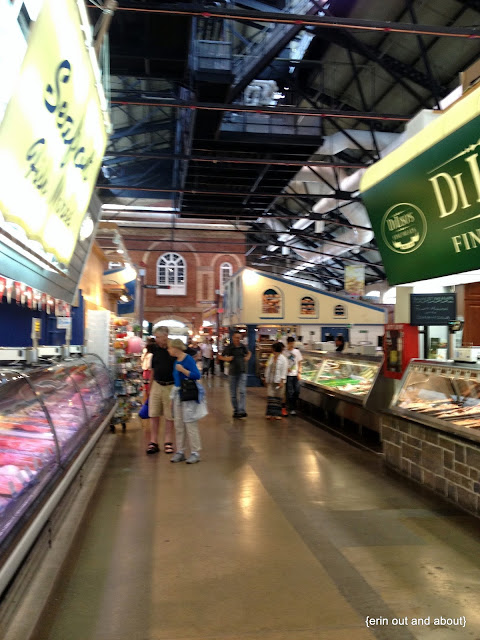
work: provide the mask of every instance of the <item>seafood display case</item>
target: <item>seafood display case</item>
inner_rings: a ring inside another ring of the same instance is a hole
[[[0,368],[0,565],[14,542],[17,535],[23,532],[81,452],[103,424],[107,425],[115,406],[113,388],[108,371],[99,357],[90,354],[79,358],[50,365],[21,369]]]
[[[377,356],[369,356],[337,352],[319,352],[309,351],[303,353],[301,380],[300,400],[310,408],[311,415],[317,415],[319,409],[330,425],[338,421],[342,426],[345,420],[377,432],[381,429],[377,411],[387,407],[393,392],[393,383],[382,376],[383,355]]]
[[[463,435],[476,434],[475,440],[480,436],[480,366],[427,360],[411,360],[403,378],[401,387],[391,402],[390,410],[407,418],[438,429]]]

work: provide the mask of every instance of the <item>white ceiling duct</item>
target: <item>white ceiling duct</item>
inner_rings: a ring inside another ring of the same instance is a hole
[[[359,246],[369,243],[375,235],[371,229],[359,229],[354,227],[339,234],[335,237],[335,241],[342,244],[338,244],[327,241],[321,247],[322,254],[327,253],[333,257],[338,257]],[[350,223],[370,227],[370,222],[365,207],[361,204],[357,202],[345,205],[342,209],[343,215],[348,219]],[[314,264],[319,264],[329,261],[330,257],[326,255],[315,255],[310,252],[304,252],[296,247],[295,251],[304,259]]]
[[[335,155],[347,149],[358,149],[360,147],[367,150],[376,150],[375,142],[379,149],[383,149],[397,139],[399,134],[384,132],[375,132],[375,141],[370,131],[362,130],[345,130],[344,132],[340,131],[334,134],[325,137],[324,141],[320,148],[316,151],[316,154],[323,155]]]
[[[284,228],[278,239],[294,249],[299,256],[307,262],[288,273],[293,274],[300,270],[307,268],[308,264],[317,264],[328,262],[331,258],[340,256],[371,241],[374,236],[366,210],[360,202],[339,201],[331,197],[324,197],[319,199],[312,209],[314,213],[323,214],[342,206],[342,213],[351,224],[368,228],[362,229],[355,226],[337,235],[335,239],[336,243],[325,241],[321,249],[323,255],[317,255],[303,250],[304,245],[295,237],[290,236]],[[304,166],[297,173],[289,185],[293,192],[327,196],[334,193],[338,189],[345,192],[354,193],[359,190],[360,180],[365,170],[361,169],[350,175],[341,170],[322,166],[312,167]],[[335,155],[346,149],[356,149],[360,146],[368,150],[376,150],[376,146],[381,150],[389,146],[393,146],[400,135],[395,133],[375,132],[375,142],[370,131],[348,130],[325,137],[323,144],[314,155]],[[291,227],[297,230],[304,230],[315,222],[315,232],[321,234],[324,229],[324,223],[306,218],[300,218]],[[269,227],[276,230],[273,221],[265,221]]]

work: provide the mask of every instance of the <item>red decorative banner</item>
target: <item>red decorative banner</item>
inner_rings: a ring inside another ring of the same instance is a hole
[[[13,286],[13,282],[11,279],[7,279],[6,290],[6,297],[7,301],[9,304],[11,303]]]
[[[15,281],[14,283],[15,295],[15,299],[17,304],[21,304],[22,290],[22,283],[18,281]]]
[[[25,290],[25,297],[28,308],[32,309],[33,307],[33,288],[28,286],[27,286]]]
[[[4,295],[8,303],[11,303],[13,294],[17,304],[26,305],[30,309],[34,309],[45,310],[47,314],[54,313],[58,316],[71,317],[71,305],[59,299],[56,299],[49,295],[19,281],[15,281],[0,275],[0,303],[2,303]]]

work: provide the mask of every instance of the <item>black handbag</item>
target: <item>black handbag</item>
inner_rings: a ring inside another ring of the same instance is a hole
[[[197,385],[195,381],[187,378],[186,378],[181,381],[180,393],[180,397],[181,401],[198,401],[198,389]]]

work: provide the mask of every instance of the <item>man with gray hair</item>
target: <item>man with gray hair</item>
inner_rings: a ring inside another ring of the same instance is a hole
[[[146,454],[154,454],[159,452],[158,435],[160,422],[160,418],[164,416],[165,424],[164,451],[168,454],[174,453],[174,427],[172,411],[171,393],[174,383],[173,374],[174,358],[168,353],[168,327],[157,327],[154,332],[156,344],[152,359],[152,369],[149,400],[149,411],[151,440],[146,450]]]

